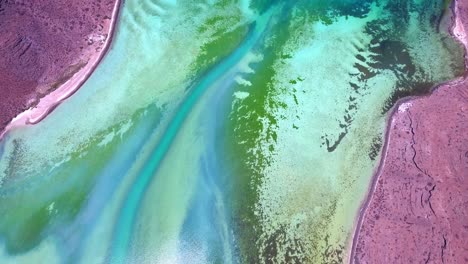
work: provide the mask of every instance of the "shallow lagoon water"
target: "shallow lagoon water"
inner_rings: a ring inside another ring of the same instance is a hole
[[[378,158],[386,112],[400,96],[427,92],[432,86],[461,74],[463,69],[462,49],[448,35],[446,26],[440,24],[444,8],[439,1],[335,1],[241,2],[221,1],[129,1],[124,4],[115,40],[108,55],[84,86],[40,124],[11,131],[3,141],[0,164],[0,212],[8,217],[0,219],[0,231],[3,247],[0,263],[61,262],[90,263],[176,263],[285,262],[320,263],[343,262],[353,223]]]

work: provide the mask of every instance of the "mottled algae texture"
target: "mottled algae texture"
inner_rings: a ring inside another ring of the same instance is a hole
[[[374,190],[369,200],[362,219],[362,225],[355,238],[355,253],[352,259],[352,263],[468,263],[468,103],[468,79],[464,78],[439,87],[431,96],[404,101],[395,111],[389,123],[387,148]],[[458,5],[459,17],[466,29],[468,26],[468,1],[459,1]]]
[[[28,108],[37,104],[38,100],[60,86],[86,65],[90,57],[102,52],[105,41],[109,36],[110,20],[116,0],[97,1],[93,0],[77,0],[63,1],[43,0],[37,1],[15,0],[0,0],[0,93],[1,97],[0,112],[0,132],[16,116]]]

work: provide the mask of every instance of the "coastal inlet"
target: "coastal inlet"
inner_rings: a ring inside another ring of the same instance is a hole
[[[437,84],[459,77],[464,73],[463,48],[449,33],[450,9],[441,0],[332,1],[306,0],[284,1],[256,1],[126,0],[121,5],[112,42],[106,55],[81,88],[37,124],[11,126],[0,142],[0,225],[0,263],[344,263],[349,256],[354,224],[380,158],[386,117],[397,100],[406,96],[426,94]]]

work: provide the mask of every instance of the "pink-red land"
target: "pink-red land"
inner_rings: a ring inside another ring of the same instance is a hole
[[[368,197],[363,203],[354,236],[350,259],[352,263],[468,263],[468,80],[466,76],[437,87],[430,96],[406,99],[397,104],[389,120],[381,163],[372,183]],[[451,32],[467,49],[468,41],[465,29],[468,28],[468,0],[454,2],[454,24]]]
[[[0,94],[2,95],[0,107],[0,138],[10,129],[15,126],[37,123],[61,102],[75,92],[94,70],[109,46],[119,7],[120,0],[97,1],[89,0],[55,1],[51,0],[31,1],[0,1],[0,49]]]

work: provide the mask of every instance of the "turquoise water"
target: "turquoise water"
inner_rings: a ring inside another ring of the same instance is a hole
[[[462,48],[448,36],[443,3],[436,1],[308,1],[177,1],[127,0],[124,5],[115,40],[106,58],[82,88],[38,125],[12,130],[0,144],[0,211],[1,263],[163,263],[283,263],[287,262],[312,263],[343,262],[346,258],[350,233],[360,203],[378,160],[386,113],[399,97],[427,92],[433,85],[463,74]]]
[[[148,185],[160,164],[166,155],[187,116],[191,113],[193,107],[200,99],[204,92],[218,80],[227,72],[236,65],[257,42],[264,32],[269,20],[271,11],[264,14],[256,20],[254,25],[246,37],[246,39],[236,50],[212,69],[211,69],[198,81],[196,81],[188,94],[176,109],[175,114],[171,119],[165,130],[162,134],[158,144],[151,154],[142,171],[137,177],[128,194],[119,217],[119,221],[115,231],[117,235],[114,240],[111,262],[120,262],[125,260],[125,252],[129,245],[136,212]]]

